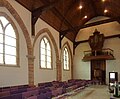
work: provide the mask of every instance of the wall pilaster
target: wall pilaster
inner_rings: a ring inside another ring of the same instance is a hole
[[[28,78],[29,82],[28,80],[30,86],[34,86],[34,61],[35,57],[32,55],[27,55],[28,61]]]

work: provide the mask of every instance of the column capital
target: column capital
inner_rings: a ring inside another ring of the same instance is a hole
[[[31,55],[27,55],[25,56],[29,59],[35,59],[35,56]]]

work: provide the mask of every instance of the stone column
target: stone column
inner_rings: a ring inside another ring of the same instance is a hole
[[[32,55],[28,55],[26,56],[28,59],[28,76],[29,84],[30,86],[34,86],[34,61],[35,57]]]

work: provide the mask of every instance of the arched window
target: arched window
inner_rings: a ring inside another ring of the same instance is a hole
[[[8,66],[13,65],[17,66],[17,47],[16,43],[17,45],[17,40],[15,31],[12,25],[6,17],[0,15],[0,64],[2,65],[6,65]]]
[[[45,37],[43,38],[42,39],[40,43],[40,67],[42,68],[46,68],[51,69],[52,68],[51,63],[51,58],[52,60],[51,55],[51,47],[49,42],[47,38]]]
[[[68,50],[65,46],[63,54],[63,66],[64,70],[69,70],[69,57]]]

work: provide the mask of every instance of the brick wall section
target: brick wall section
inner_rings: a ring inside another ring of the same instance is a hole
[[[29,85],[32,86],[34,85],[34,61],[35,57],[32,55],[27,55],[28,61],[28,67],[29,65],[28,72],[29,70],[28,74],[29,80]]]
[[[57,80],[60,81],[61,81],[62,77],[62,69],[61,64],[61,60],[58,60],[56,64],[57,70]]]

